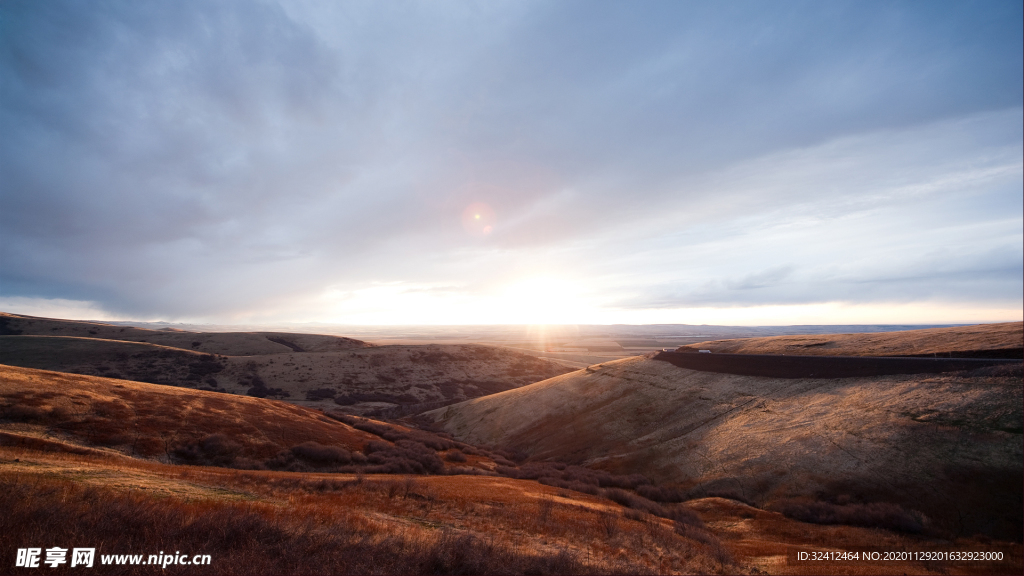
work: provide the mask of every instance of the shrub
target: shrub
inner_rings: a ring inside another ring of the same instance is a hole
[[[247,395],[259,398],[273,397],[280,398],[290,397],[290,392],[284,390],[280,388],[268,388],[252,387],[247,391]]]
[[[687,508],[681,507],[674,507],[672,508],[662,508],[667,512],[662,517],[672,520],[677,526],[684,525],[692,526],[706,530],[706,526],[699,516],[693,511]]]
[[[362,418],[331,412],[326,416],[342,422],[356,429],[376,435],[391,442],[398,442],[404,440],[412,441],[435,450],[446,450],[457,446],[454,441],[429,432],[414,429],[402,430],[385,424]]]
[[[634,493],[618,488],[605,489],[605,497],[628,508],[638,510],[662,517],[668,517],[668,512],[665,508]]]
[[[615,475],[606,473],[598,477],[598,482],[601,487],[610,487],[631,489],[635,489],[641,485],[651,484],[651,481],[641,474],[621,475]]]
[[[367,472],[401,474],[440,474],[444,472],[444,464],[434,451],[418,442],[407,440],[400,440],[393,445],[375,441],[370,441],[364,450],[367,457],[367,462],[376,466],[367,469]]]
[[[364,402],[387,402],[391,403],[395,402],[394,398],[389,395],[377,393],[348,392],[350,393],[341,394],[334,397],[334,402],[339,405],[346,406]]]
[[[450,462],[466,462],[467,459],[464,453],[457,449],[455,449],[450,451],[446,454],[445,459]]]
[[[676,488],[646,484],[637,486],[636,492],[641,496],[655,502],[670,503],[676,503],[683,502],[687,500],[685,491]]]
[[[479,468],[472,467],[461,466],[457,467],[452,467],[447,471],[449,475],[485,475],[492,476],[496,474]]]
[[[568,481],[561,484],[558,486],[560,487],[582,493],[594,495],[602,495],[603,490],[592,484],[587,484],[577,481]]]
[[[741,492],[734,488],[720,488],[701,491],[699,496],[695,496],[692,491],[688,495],[692,497],[715,497],[733,500],[755,507],[757,506],[755,502],[748,498]]]
[[[513,462],[520,463],[526,460],[529,456],[524,452],[518,449],[506,450],[504,449],[494,450],[495,454]]]
[[[314,441],[308,441],[291,448],[291,452],[298,458],[311,462],[328,465],[345,464],[349,464],[352,460],[351,453],[347,450],[338,447],[322,445]]]
[[[290,393],[280,388],[268,388],[266,384],[257,373],[252,373],[240,378],[239,383],[243,385],[248,385],[252,386],[247,390],[247,395],[260,398],[271,397],[281,398],[290,397]]]
[[[216,357],[212,355],[205,355],[198,361],[194,362],[189,365],[189,371],[190,375],[194,375],[200,377],[206,376],[210,374],[222,371],[224,367],[221,363],[217,361]]]
[[[200,441],[177,447],[173,452],[173,457],[185,463],[200,465],[231,466],[242,456],[242,446],[223,434],[216,433],[208,436]]]
[[[641,511],[633,509],[628,508],[623,510],[622,514],[625,518],[639,522],[643,522],[647,520],[648,517]]]
[[[600,516],[600,522],[601,526],[604,530],[606,536],[609,538],[616,536],[621,530],[618,519],[616,516],[607,512],[602,512]]]
[[[482,456],[486,456],[485,452],[470,445],[465,444],[461,443],[455,443],[458,447],[464,454]]]
[[[307,391],[306,396],[306,401],[315,401],[327,399],[331,399],[335,397],[336,391],[329,388],[321,388]]]
[[[790,499],[779,502],[773,507],[786,516],[805,522],[820,524],[842,524],[885,529],[911,533],[921,533],[925,524],[925,517],[919,512],[908,510],[896,504],[878,502],[863,504],[836,504],[820,501],[810,501]]]

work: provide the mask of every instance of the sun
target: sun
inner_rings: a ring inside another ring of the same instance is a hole
[[[487,204],[480,202],[474,202],[464,209],[461,219],[464,230],[471,236],[484,237],[490,234],[494,229],[496,218],[494,210]]]

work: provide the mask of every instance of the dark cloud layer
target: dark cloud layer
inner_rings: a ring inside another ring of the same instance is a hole
[[[220,2],[17,2],[0,5],[0,296],[93,301],[113,314],[194,318],[282,311],[331,287],[352,289],[378,282],[460,286],[468,293],[537,269],[558,269],[608,289],[610,302],[641,308],[845,301],[997,301],[1019,309],[1021,289],[1020,118],[1022,95],[1020,2],[486,2],[328,3]],[[827,250],[746,258],[735,249],[782,242],[778,225],[798,213],[826,214],[836,225],[805,229],[799,244],[829,244],[828,228],[856,235],[843,218],[877,212],[873,221],[901,222],[890,243],[864,242],[873,260],[890,262],[899,274],[873,264],[830,272]],[[763,237],[756,241],[720,236],[730,256],[702,258],[686,245],[671,246],[666,239],[701,228],[703,241],[752,218]],[[459,222],[463,209],[473,201],[491,204],[498,222],[487,238],[468,237]],[[902,156],[856,161],[876,179],[853,185],[860,176],[846,165],[864,149],[884,144]],[[965,255],[951,263],[898,239],[917,234]],[[957,221],[999,234],[958,233]],[[988,210],[962,206],[964,198],[980,199]],[[666,274],[667,261],[686,267],[687,273]],[[631,256],[655,249],[650,263]],[[823,163],[831,172],[809,174]]]

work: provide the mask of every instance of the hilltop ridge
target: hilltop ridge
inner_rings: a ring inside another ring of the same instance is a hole
[[[476,344],[375,345],[346,337],[272,332],[192,332],[142,329],[99,323],[38,318],[0,313],[0,363],[17,366],[278,399],[321,409],[338,409],[354,414],[403,415],[525,385],[571,371],[563,365],[511,350]]]
[[[1024,322],[1003,323],[885,332],[812,335],[795,335],[714,340],[684,345],[677,348],[677,352],[696,352],[703,349],[716,353],[745,354],[781,354],[853,356],[936,356],[970,358],[1007,358],[1020,359],[1024,350]]]
[[[479,443],[502,443],[540,460],[551,458],[613,470],[643,473],[661,482],[674,482],[696,495],[727,494],[762,507],[781,506],[793,498],[835,499],[852,497],[861,502],[887,502],[914,510],[953,533],[974,531],[1015,540],[1021,539],[1022,462],[1024,458],[1021,365],[1013,363],[945,374],[905,374],[844,378],[778,378],[705,372],[682,368],[650,358],[638,357],[599,364],[522,388],[437,409],[424,415],[458,439]]]

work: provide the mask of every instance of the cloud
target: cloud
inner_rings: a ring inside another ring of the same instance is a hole
[[[121,320],[122,318],[112,315],[104,310],[94,302],[58,299],[15,297],[0,297],[0,309],[5,312],[25,315],[55,318],[68,318],[104,321]]]
[[[354,291],[388,282],[419,286],[456,286],[469,298],[485,298],[526,277],[558,275],[599,288],[610,301],[641,307],[706,302],[726,305],[823,299],[1006,298],[1014,284],[1002,272],[947,271],[921,244],[946,245],[938,234],[956,234],[957,253],[969,260],[996,253],[988,271],[1012,270],[1020,227],[1021,9],[1019,3],[990,3],[784,4],[524,2],[453,3],[182,2],[169,4],[14,2],[0,4],[0,165],[0,292],[3,296],[88,301],[112,314],[173,318],[232,318],[263,314],[316,316],[312,303],[331,290]],[[475,201],[494,210],[493,232],[477,237],[466,234],[459,217]],[[945,288],[887,273],[861,258],[930,273]]]
[[[628,291],[616,304],[630,308],[786,304],[805,302],[903,302],[934,299],[998,302],[1019,307],[1022,280],[1021,187],[1022,183],[1019,109],[905,130],[883,131],[773,155],[740,164],[702,179],[699,199],[663,205],[661,214],[625,227],[597,250],[605,255],[604,264],[628,276],[644,275],[640,290]],[[627,254],[615,251],[614,244],[644,248]]]

